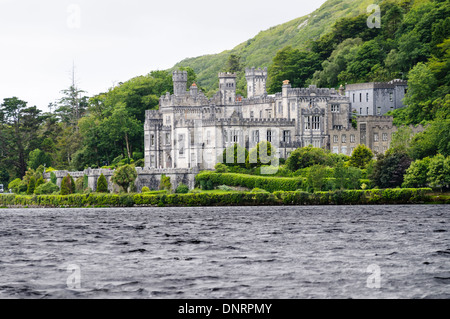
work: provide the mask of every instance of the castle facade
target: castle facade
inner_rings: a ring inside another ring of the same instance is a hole
[[[295,149],[311,145],[315,147],[328,149],[336,153],[350,155],[357,145],[364,144],[379,153],[388,149],[395,130],[392,117],[371,115],[358,117],[358,129],[352,127],[353,108],[350,96],[346,96],[344,91],[313,86],[306,88],[292,88],[288,80],[283,83],[282,92],[269,96],[266,91],[267,69],[246,69],[248,97],[244,99],[236,94],[236,74],[219,73],[219,92],[209,100],[194,83],[187,92],[187,72],[175,71],[173,75],[174,95],[168,93],[160,99],[160,107],[158,111],[147,111],[145,126],[145,168],[182,169],[197,168],[203,170],[212,170],[221,161],[223,152],[236,143],[249,150],[264,140],[272,143],[281,158],[287,158]],[[414,128],[415,133],[424,129],[420,128]]]

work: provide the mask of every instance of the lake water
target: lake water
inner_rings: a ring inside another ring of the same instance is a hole
[[[56,209],[0,210],[0,298],[139,298],[164,299],[219,298],[278,299],[331,298],[450,298],[450,206],[324,206],[317,207],[138,208],[124,209]]]

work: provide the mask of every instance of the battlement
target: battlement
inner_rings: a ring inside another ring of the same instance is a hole
[[[393,121],[393,116],[380,116],[370,115],[368,116],[358,116],[357,119],[359,121],[373,122],[386,121]]]
[[[146,119],[149,120],[161,120],[163,119],[162,114],[160,111],[156,110],[147,110],[146,113]]]
[[[187,82],[188,78],[188,74],[187,71],[174,71],[173,74],[173,81],[176,82]]]
[[[237,74],[235,73],[224,72],[220,72],[218,75],[219,78],[236,78],[237,76]]]
[[[402,80],[398,79],[396,79],[389,82],[374,82],[364,83],[350,84],[346,86],[346,91],[366,90],[369,89],[395,89],[395,87],[400,86],[406,86],[408,85],[407,81]]]
[[[260,68],[256,69],[254,67],[252,68],[247,68],[245,69],[245,73],[246,77],[264,77],[266,78],[268,74],[268,70],[267,67],[263,69]]]
[[[326,97],[330,97],[342,99],[346,99],[346,97],[340,96],[337,91],[333,88],[316,88],[318,87],[312,85],[307,88],[288,88],[288,96],[293,97],[308,97],[313,96]]]

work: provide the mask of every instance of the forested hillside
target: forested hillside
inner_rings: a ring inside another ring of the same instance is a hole
[[[175,68],[189,71],[188,86],[195,81],[208,96],[217,90],[217,72],[222,71],[238,72],[238,93],[245,95],[246,89],[244,70],[246,66],[269,67],[268,92],[273,93],[280,91],[282,80],[290,80],[294,87],[315,84],[322,87],[333,87],[363,81],[386,81],[401,77],[410,81],[406,102],[410,107],[394,112],[395,124],[430,124],[428,130],[413,139],[407,134],[399,135],[395,147],[403,147],[414,160],[438,154],[450,156],[450,0],[390,0],[376,1],[381,7],[381,28],[368,29],[366,8],[373,0],[330,0],[312,14],[269,29],[230,51],[215,55],[183,60]],[[8,185],[8,181],[25,176],[28,171],[52,167],[56,169],[81,170],[88,167],[115,167],[132,161],[137,165],[143,164],[144,121],[146,109],[158,109],[159,96],[172,91],[171,70],[151,72],[119,84],[106,92],[90,97],[74,84],[62,92],[62,98],[55,100],[51,112],[44,113],[16,96],[0,101],[0,184]]]

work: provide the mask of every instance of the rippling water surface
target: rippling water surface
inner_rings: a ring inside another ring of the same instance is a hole
[[[450,298],[450,208],[446,206],[343,206],[339,207],[242,207],[206,208],[59,209],[0,210],[0,298],[177,298],[289,298]],[[381,272],[380,288],[367,288],[376,274],[367,271],[370,265],[377,265]],[[79,272],[68,272],[69,264],[79,267]]]

